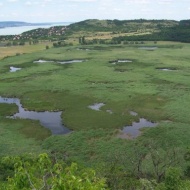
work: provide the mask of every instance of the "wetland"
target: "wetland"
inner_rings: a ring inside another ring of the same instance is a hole
[[[101,44],[97,47],[92,45],[77,45],[46,49],[17,56],[10,56],[0,60],[0,134],[0,156],[32,153],[36,154],[46,152],[55,153],[60,158],[64,158],[66,162],[77,162],[84,166],[95,168],[99,168],[98,173],[106,177],[108,173],[120,175],[122,170],[122,176],[126,171],[137,176],[136,164],[140,157],[144,159],[141,166],[143,172],[146,168],[147,175],[155,177],[154,167],[150,155],[154,155],[159,151],[160,159],[167,160],[168,151],[175,149],[185,152],[190,145],[189,137],[190,109],[188,102],[190,102],[189,57],[190,46],[188,43],[166,42],[157,42],[158,46],[155,51],[144,51],[139,48],[143,45],[117,45]],[[183,154],[179,153],[180,159],[180,167],[185,168]],[[146,42],[143,46],[154,47],[154,42]],[[111,179],[117,179],[116,175]],[[77,50],[82,48],[84,51]]]

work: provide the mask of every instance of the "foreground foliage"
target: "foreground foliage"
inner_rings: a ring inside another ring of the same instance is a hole
[[[1,159],[1,171],[8,172],[5,174],[9,175],[8,180],[0,183],[0,188],[3,190],[30,190],[28,189],[37,190],[104,190],[108,189],[107,185],[114,190],[156,190],[190,190],[190,181],[184,178],[183,174],[181,169],[176,167],[168,167],[164,175],[164,179],[160,182],[155,179],[140,178],[137,176],[128,176],[127,172],[119,173],[119,168],[113,170],[113,164],[112,167],[112,171],[110,171],[109,175],[115,175],[115,178],[109,178],[109,180],[112,180],[112,185],[102,177],[98,177],[94,170],[80,167],[75,163],[69,165],[62,161],[57,159],[55,155],[51,159],[45,152],[37,157],[33,155],[29,155],[13,157],[5,157]],[[119,184],[114,183],[118,178],[122,178],[121,174],[127,176],[125,181],[120,180]]]
[[[14,175],[12,178],[8,178],[8,182],[6,184],[2,185],[1,189],[12,190],[31,189],[35,190],[40,189],[49,190],[47,189],[56,190],[60,189],[65,190],[106,190],[105,180],[97,177],[96,176],[94,171],[90,169],[81,168],[76,165],[78,164],[72,163],[69,167],[64,163],[60,161],[52,160],[49,158],[47,154],[41,154],[36,158],[30,157],[24,160],[20,157],[5,157],[3,160],[4,164],[9,164],[9,166],[14,165]]]

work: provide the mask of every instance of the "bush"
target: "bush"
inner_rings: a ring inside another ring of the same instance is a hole
[[[2,185],[1,189],[11,190],[26,189],[26,190],[31,189],[47,189],[56,190],[60,189],[65,190],[106,190],[105,180],[100,178],[96,177],[95,171],[90,169],[84,168],[80,168],[76,163],[72,163],[69,167],[62,161],[51,160],[45,152],[44,154],[40,154],[37,158],[35,157],[23,160],[19,157],[7,157],[3,160],[7,163],[14,162],[14,176],[8,179],[8,183]]]

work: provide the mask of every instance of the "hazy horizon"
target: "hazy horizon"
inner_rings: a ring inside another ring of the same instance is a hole
[[[0,36],[3,35],[18,35],[24,32],[32,30],[39,28],[49,28],[55,26],[63,26],[63,25],[65,26],[71,23],[69,22],[70,23],[66,22],[52,23],[54,22],[50,23],[45,23],[42,25],[37,25],[33,24],[35,25],[24,26],[20,26],[8,27],[0,28]]]
[[[116,0],[32,0],[1,0],[0,5],[1,10],[0,17],[0,21],[20,21],[33,23],[62,22],[76,22],[88,19],[116,19],[121,20],[146,19],[153,19],[158,20],[162,19],[179,21],[180,20],[185,20],[190,18],[190,0],[183,0],[179,1],[175,0]]]
[[[57,21],[53,22],[54,21],[50,22],[31,22],[19,20],[2,20],[1,22],[0,20],[0,24],[2,22],[20,22],[32,24],[48,24],[61,23],[72,23],[68,21],[69,22],[64,21],[66,22],[62,21],[64,22],[55,22]]]
[[[141,18],[131,19],[105,19],[91,18],[92,19],[85,18],[87,19],[76,21],[71,21],[73,22],[68,21],[56,22],[57,21],[47,22],[48,21],[44,22],[33,22],[18,20],[4,20],[0,21],[0,23],[3,22],[21,22],[31,24],[54,24],[58,23],[56,24],[63,23],[74,23],[83,21],[88,20],[94,19],[97,20],[95,19],[100,20],[121,20],[119,21],[128,20],[141,20],[139,19],[146,20],[172,20],[177,21],[186,20],[190,20],[190,18],[188,19],[182,19],[178,20],[172,19],[163,19],[165,18],[161,19],[150,19],[152,18],[148,19]]]

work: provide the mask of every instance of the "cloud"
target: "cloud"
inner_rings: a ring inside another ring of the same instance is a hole
[[[167,5],[172,3],[174,1],[172,0],[161,0],[157,3],[162,4],[167,4]]]
[[[125,3],[136,4],[148,4],[152,2],[149,0],[125,0]]]
[[[20,1],[18,0],[7,0],[7,1],[12,3]]]
[[[32,2],[31,1],[27,1],[25,4],[29,6],[33,5],[32,4]]]
[[[116,8],[112,9],[116,12],[119,12],[123,10],[119,8],[118,8]]]
[[[32,5],[40,5],[40,2],[36,1],[29,1],[25,2],[25,5],[31,6]]]
[[[17,17],[19,14],[15,12],[11,13],[12,16]]]
[[[3,6],[3,3],[0,3],[0,6]]]
[[[96,2],[98,0],[67,0],[65,1],[72,2]]]

